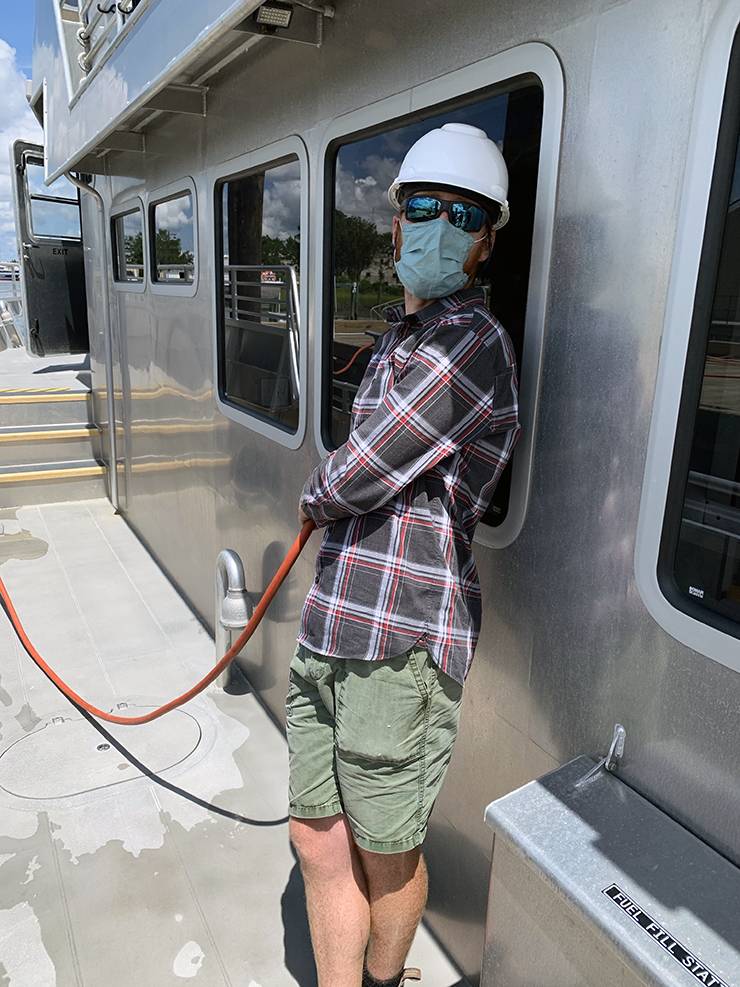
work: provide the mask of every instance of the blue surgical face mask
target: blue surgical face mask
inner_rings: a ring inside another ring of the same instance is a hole
[[[434,299],[444,297],[464,287],[471,277],[463,271],[463,266],[474,243],[478,242],[468,233],[451,225],[445,218],[441,216],[433,220],[415,223],[402,222],[403,237],[400,258],[395,264],[397,275],[407,290],[420,299]]]

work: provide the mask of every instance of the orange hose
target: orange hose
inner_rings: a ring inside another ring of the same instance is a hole
[[[371,348],[376,344],[372,343],[364,345],[356,350],[348,362],[340,369],[333,372],[333,376],[336,377],[346,372],[350,368],[361,353]]]
[[[67,698],[93,715],[107,722],[124,725],[137,725],[147,723],[184,704],[200,693],[222,673],[239,653],[257,628],[270,604],[304,547],[315,527],[311,520],[304,523],[300,532],[254,610],[253,615],[235,642],[213,668],[189,690],[150,712],[139,716],[122,716],[110,713],[93,706],[71,689],[40,656],[26,634],[2,579],[0,579],[0,598],[4,604],[13,628],[31,658]]]

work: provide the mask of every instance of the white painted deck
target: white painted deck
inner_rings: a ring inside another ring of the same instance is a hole
[[[103,728],[84,720],[25,655],[0,612],[0,982],[8,987],[93,987],[127,985],[162,987],[188,980],[210,987],[282,987],[315,985],[300,874],[287,839],[287,758],[284,738],[244,683],[227,691],[213,687],[186,707],[146,727]],[[131,707],[157,705],[190,685],[214,663],[213,642],[122,519],[114,515],[106,500],[0,510],[0,573],[37,648],[82,695],[106,709],[126,701]],[[423,987],[449,987],[462,981],[424,929],[420,930],[409,961],[424,968]]]

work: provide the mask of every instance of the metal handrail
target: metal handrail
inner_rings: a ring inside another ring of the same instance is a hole
[[[97,36],[94,43],[84,52],[79,56],[78,61],[84,72],[89,72],[93,68],[95,57],[108,39],[116,22],[111,20]]]
[[[249,321],[239,318],[239,287],[278,289],[278,298],[262,299],[248,296],[242,300],[247,305],[257,305],[260,311],[250,313],[253,321],[272,329],[278,328],[277,322],[285,324],[279,326],[281,331],[287,331],[291,372],[291,387],[295,398],[299,398],[300,388],[299,364],[300,314],[296,271],[292,265],[278,264],[252,265],[234,265],[224,264],[224,316],[234,323]],[[238,282],[238,272],[249,272],[261,275],[260,280],[252,283]],[[281,280],[263,281],[261,276],[264,272],[282,276]],[[262,322],[263,308],[267,308],[267,315],[275,315],[275,323]]]
[[[82,27],[78,36],[82,42],[85,38],[89,42],[92,38],[94,31],[98,24],[109,12],[99,3],[89,19],[81,13],[80,18]]]
[[[706,490],[720,493],[734,497],[740,497],[740,482],[722,477],[691,470],[690,469],[688,479],[689,484],[702,488]]]

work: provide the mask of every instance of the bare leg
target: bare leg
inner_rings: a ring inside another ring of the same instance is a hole
[[[290,819],[290,836],[299,857],[306,890],[309,925],[320,987],[361,987],[363,962],[370,929],[370,915],[365,878],[356,848],[344,815],[336,815],[320,819]]]
[[[370,903],[370,936],[367,951],[367,969],[376,980],[385,980],[394,977],[403,967],[426,903],[427,893],[427,870],[420,848],[397,854],[382,854],[359,850],[366,877]]]

